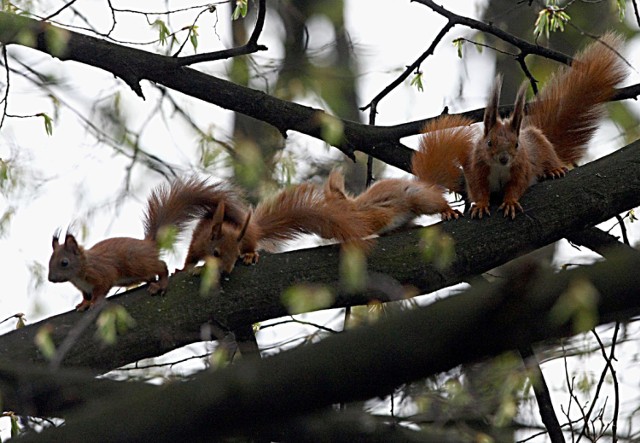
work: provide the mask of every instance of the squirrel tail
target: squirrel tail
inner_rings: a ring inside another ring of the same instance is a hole
[[[540,129],[553,145],[561,161],[567,164],[575,164],[584,154],[586,147],[597,127],[597,123],[604,113],[604,105],[614,94],[616,85],[623,81],[627,74],[626,64],[619,51],[622,46],[622,37],[612,32],[607,32],[597,41],[593,42],[575,57],[571,67],[561,69],[553,75],[528,108],[527,125],[533,125]]]
[[[183,231],[187,223],[195,219],[207,217],[214,213],[216,208],[223,201],[225,205],[225,216],[240,226],[246,215],[246,211],[236,190],[223,183],[208,184],[206,180],[195,177],[185,179],[177,179],[168,186],[164,184],[154,189],[148,199],[144,222],[145,239],[156,241],[158,234],[163,227],[174,226],[179,234]]]
[[[315,234],[326,239],[335,239],[341,242],[353,242],[357,244],[361,238],[367,235],[364,224],[358,222],[357,215],[354,211],[347,211],[335,210],[331,202],[326,200],[323,190],[319,187],[309,183],[304,183],[284,189],[271,198],[266,199],[259,203],[254,212],[253,221],[258,227],[261,246],[271,250],[278,242],[290,240],[297,238],[304,234]]]
[[[429,184],[441,186],[459,194],[463,189],[462,171],[461,167],[466,163],[474,144],[475,137],[475,130],[470,126],[474,121],[463,116],[451,115],[444,115],[427,123],[423,129],[423,133],[420,139],[418,151],[412,157],[412,171],[420,180]]]

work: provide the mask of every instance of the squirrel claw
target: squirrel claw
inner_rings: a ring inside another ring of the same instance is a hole
[[[524,211],[522,207],[518,201],[509,201],[511,202],[504,201],[497,210],[503,210],[504,212],[504,217],[510,216],[512,218],[510,219],[515,219],[516,214],[516,210],[517,208],[520,212],[524,212]]]
[[[257,264],[259,260],[259,254],[256,250],[252,252],[247,252],[240,255],[240,257],[245,265],[248,265]]]
[[[77,310],[75,311],[81,312],[85,311],[89,309],[93,306],[93,303],[89,300],[83,299],[80,303],[76,305],[75,309]]]
[[[485,214],[490,217],[490,212],[488,204],[484,203],[479,203],[481,204],[474,204],[471,209],[471,218],[473,219],[475,218],[482,219],[483,215]]]
[[[163,295],[166,289],[161,286],[160,283],[156,282],[152,282],[151,284],[150,282],[148,289],[148,293],[153,296],[156,295]]]
[[[441,212],[441,216],[442,220],[446,220],[449,221],[453,219],[457,219],[462,216],[463,217],[465,216],[459,211],[450,207],[447,208],[447,209]]]

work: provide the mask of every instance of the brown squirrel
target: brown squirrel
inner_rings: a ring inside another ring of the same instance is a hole
[[[148,292],[153,295],[164,293],[168,284],[168,272],[166,264],[159,257],[158,234],[163,228],[174,226],[180,234],[189,221],[202,217],[208,212],[212,212],[221,201],[230,202],[236,201],[235,191],[222,184],[209,184],[204,180],[191,178],[186,180],[175,180],[170,187],[160,186],[153,191],[148,199],[144,223],[145,236],[143,240],[124,237],[110,238],[99,242],[89,249],[82,248],[72,234],[67,233],[63,244],[59,244],[59,235],[55,234],[52,242],[53,252],[50,259],[48,279],[52,282],[70,282],[82,292],[84,300],[75,307],[79,311],[87,310],[104,297],[113,286],[126,286],[149,281]],[[234,216],[242,212],[238,208]]]
[[[469,126],[475,122],[471,119],[457,115],[449,115],[445,114],[428,122],[424,127],[420,138],[418,151],[412,156],[412,172],[420,181],[438,185],[447,190],[460,194],[464,191],[465,182],[463,177],[462,168],[468,161],[469,156],[476,139],[476,128]]]
[[[311,183],[302,183],[283,190],[271,198],[261,201],[252,213],[248,213],[243,223],[233,223],[225,220],[226,207],[221,203],[212,218],[200,221],[194,230],[184,269],[191,268],[200,260],[210,256],[218,258],[221,273],[225,276],[229,275],[233,269],[238,258],[242,259],[245,264],[256,264],[259,258],[258,249],[272,250],[280,242],[292,240],[304,234],[315,234],[326,239],[334,239],[364,248],[364,243],[361,239],[366,236],[365,224],[360,221],[357,214],[338,210],[327,203],[321,188]]]
[[[355,214],[365,224],[367,236],[375,234],[380,234],[399,229],[409,226],[414,219],[421,215],[441,214],[442,219],[458,218],[461,214],[452,208],[442,194],[442,189],[435,185],[419,180],[395,178],[382,179],[376,182],[359,195],[351,196],[345,190],[343,174],[333,170],[325,184],[325,197],[330,205],[341,212]]]
[[[561,177],[565,175],[568,166],[575,165],[582,157],[604,111],[603,104],[613,96],[615,86],[626,78],[626,68],[623,60],[617,53],[621,45],[621,38],[612,33],[608,33],[576,56],[571,66],[555,73],[528,107],[528,113],[525,117],[525,102],[526,84],[521,87],[516,98],[513,113],[506,119],[499,118],[498,107],[501,85],[501,77],[497,76],[484,116],[484,131],[479,139],[467,146],[467,156],[456,150],[449,152],[446,148],[430,145],[426,149],[422,146],[416,157],[432,157],[431,162],[448,165],[440,170],[446,177],[439,179],[438,183],[460,193],[459,185],[463,171],[468,196],[473,203],[471,218],[482,218],[483,214],[490,215],[489,204],[491,193],[503,193],[503,201],[498,209],[504,211],[504,215],[515,219],[516,211],[524,211],[518,200],[526,190],[540,179]],[[422,137],[431,137],[428,132]]]

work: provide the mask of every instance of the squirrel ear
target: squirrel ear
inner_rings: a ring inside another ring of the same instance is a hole
[[[72,234],[66,234],[64,246],[65,248],[75,254],[79,254],[80,249],[78,244],[75,238]]]
[[[252,213],[253,212],[249,211],[237,239],[237,243],[241,242],[245,235],[250,221],[251,219]]]
[[[222,234],[222,226],[224,219],[224,203],[222,200],[218,205],[215,212],[213,216],[213,222],[211,235],[211,239],[214,240],[221,238]]]
[[[59,245],[59,241],[60,231],[58,230],[56,230],[53,235],[52,242],[52,247],[54,251]]]
[[[514,105],[514,110],[510,120],[510,125],[512,130],[518,135],[524,118],[524,111],[526,100],[526,96],[527,84],[528,83],[524,82],[519,89],[516,98]]]
[[[326,195],[330,195],[334,197],[346,199],[344,180],[344,176],[339,170],[333,170],[330,174],[325,184],[325,189],[324,191]]]
[[[494,127],[497,122],[498,116],[498,111],[499,101],[502,83],[502,75],[498,75],[495,80],[487,105],[485,109],[483,121],[484,125],[484,135],[486,136],[490,130]]]

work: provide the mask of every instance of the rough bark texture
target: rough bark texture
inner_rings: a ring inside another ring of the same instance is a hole
[[[385,275],[399,285],[412,285],[420,293],[427,293],[461,282],[466,278],[486,271],[535,249],[597,224],[640,204],[640,141],[604,158],[574,170],[563,179],[544,182],[533,187],[521,201],[525,211],[513,220],[504,219],[500,213],[494,212],[492,217],[481,220],[464,219],[436,225],[454,239],[456,254],[451,266],[443,270],[424,262],[421,247],[421,228],[380,238],[369,260],[369,271],[374,275]],[[376,291],[352,295],[340,289],[337,279],[339,264],[339,251],[336,245],[318,248],[264,256],[258,265],[253,267],[238,266],[219,292],[208,297],[199,297],[199,278],[182,274],[172,277],[168,293],[162,297],[149,297],[144,287],[111,297],[110,301],[122,304],[137,322],[136,328],[120,338],[116,346],[106,347],[95,340],[92,330],[85,333],[63,361],[64,366],[85,367],[99,374],[139,359],[158,355],[195,341],[209,339],[202,336],[202,325],[209,323],[226,330],[285,315],[287,311],[279,299],[283,290],[297,283],[325,284],[332,287],[338,295],[333,308],[363,304],[373,299],[384,301],[392,299],[387,293]],[[44,362],[34,343],[34,335],[45,324],[52,326],[54,339],[59,344],[84,314],[70,312],[53,317],[0,337],[0,357],[33,362]]]
[[[300,348],[262,360],[248,358],[229,368],[200,374],[188,383],[170,384],[161,389],[133,395],[108,396],[82,409],[62,427],[44,432],[33,440],[77,441],[81,436],[91,436],[92,441],[163,441],[213,439],[239,431],[247,433],[265,426],[274,426],[294,417],[337,403],[361,400],[388,394],[398,385],[439,373],[450,368],[513,349],[522,348],[539,341],[576,334],[576,316],[559,314],[555,307],[576,295],[570,292],[576,283],[592,285],[599,295],[592,307],[600,324],[615,320],[624,320],[640,313],[640,300],[638,296],[640,256],[623,252],[619,255],[597,264],[556,274],[527,265],[501,284],[480,284],[461,294],[382,320],[375,324],[330,337],[316,344]]]

